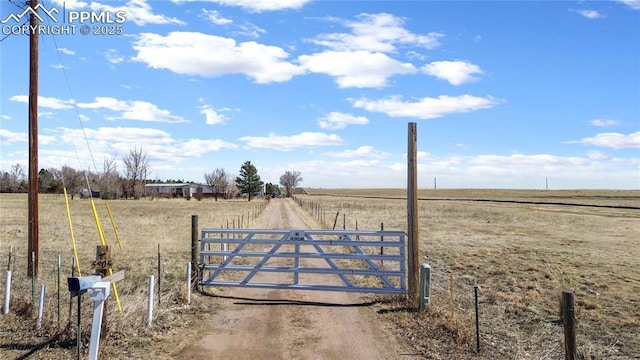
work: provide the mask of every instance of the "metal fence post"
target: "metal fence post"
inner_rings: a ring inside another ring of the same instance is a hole
[[[191,281],[190,286],[193,286],[194,281],[198,279],[198,222],[198,215],[192,215],[191,222],[191,261],[192,265],[191,270]]]

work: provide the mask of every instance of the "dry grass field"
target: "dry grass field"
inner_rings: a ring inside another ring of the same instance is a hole
[[[584,359],[640,359],[640,191],[539,191],[517,190],[419,190],[420,262],[431,264],[433,277],[430,310],[422,314],[390,309],[386,300],[378,312],[397,325],[399,333],[406,337],[426,358],[439,359],[483,358],[492,359],[563,359],[563,329],[559,322],[559,301],[562,290],[574,291],[576,298],[578,355]],[[325,226],[332,227],[338,210],[337,227],[357,228],[364,229],[386,228],[406,230],[406,203],[404,190],[371,189],[351,190],[307,189],[308,196],[298,198],[311,204],[310,209],[323,208]],[[476,280],[479,285],[481,352],[476,354],[473,293]],[[394,306],[401,310],[404,302],[399,298]]]
[[[101,345],[101,357],[115,359],[157,357],[171,358],[185,346],[193,335],[202,330],[205,322],[199,321],[215,314],[215,308],[208,299],[193,295],[191,305],[186,306],[186,264],[190,261],[191,233],[191,215],[198,215],[199,227],[239,227],[239,223],[245,227],[264,227],[263,211],[266,201],[231,201],[163,199],[159,200],[130,200],[108,201],[124,251],[119,251],[104,201],[94,200],[109,245],[111,245],[115,271],[124,270],[126,278],[117,284],[124,312],[119,313],[112,295],[108,311],[108,337]],[[11,268],[13,272],[11,313],[0,317],[0,358],[75,359],[76,355],[76,299],[72,300],[72,326],[67,328],[69,317],[69,294],[65,281],[71,271],[72,252],[70,233],[63,195],[39,195],[40,229],[39,247],[40,251],[39,274],[36,287],[36,306],[39,300],[40,284],[45,284],[48,293],[42,330],[34,331],[36,311],[31,302],[31,282],[27,277],[27,194],[0,194],[0,257],[3,270],[7,267],[10,247],[13,252]],[[71,217],[83,275],[92,273],[91,264],[100,241],[89,200],[76,199],[70,202]],[[148,276],[153,274],[158,287],[158,244],[161,254],[160,305],[156,305],[153,328],[146,327]],[[83,358],[87,355],[91,328],[92,303],[88,294],[83,296],[82,309],[82,322]],[[58,253],[62,256],[61,319],[58,326],[56,287]],[[4,294],[4,270],[2,276],[2,289]]]
[[[640,355],[640,204],[639,191],[424,190],[420,191],[419,211],[421,263],[430,263],[433,273],[431,306],[424,314],[411,311],[402,297],[372,297],[377,318],[394,325],[397,334],[413,345],[415,352],[429,359],[562,359],[563,330],[558,321],[560,291],[571,290],[576,294],[578,351],[582,359],[635,359]],[[126,270],[126,279],[118,285],[124,311],[119,313],[112,299],[109,305],[109,336],[101,345],[102,358],[173,358],[205,329],[206,320],[215,319],[217,309],[214,298],[194,294],[191,305],[186,305],[184,282],[186,264],[190,259],[191,215],[199,215],[199,226],[224,227],[240,220],[244,227],[265,228],[268,218],[263,201],[163,200],[109,201],[124,248],[122,253],[115,244],[113,230],[102,201],[95,202],[113,254],[115,271]],[[11,266],[14,271],[12,309],[10,315],[0,315],[0,358],[75,359],[75,326],[66,327],[69,317],[69,295],[63,283],[61,321],[57,323],[56,280],[57,254],[63,257],[63,281],[69,276],[71,264],[71,243],[63,196],[40,195],[40,274],[37,284],[46,284],[48,294],[42,330],[34,330],[35,310],[31,303],[31,284],[26,276],[27,228],[26,195],[0,194],[0,266],[6,269],[10,246],[14,254]],[[307,189],[309,194],[298,199],[322,208],[325,214],[324,227],[331,228],[339,210],[337,227],[371,229],[406,230],[406,192],[392,189],[343,190]],[[83,272],[89,272],[99,240],[88,200],[71,200],[73,225]],[[162,277],[160,303],[155,310],[154,327],[146,327],[146,298],[148,275],[157,275],[157,246],[161,248]],[[480,313],[481,353],[476,355],[473,300],[474,281],[480,285]],[[92,305],[88,294],[83,301],[83,357],[87,355]]]

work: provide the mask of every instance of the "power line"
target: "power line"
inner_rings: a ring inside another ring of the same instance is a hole
[[[1,42],[8,38],[9,36],[14,35],[12,32],[9,32],[9,33],[5,35],[1,40],[0,38],[0,42]],[[21,27],[25,26],[27,24],[28,20],[19,25]]]
[[[97,166],[88,140],[85,128],[83,124],[71,84],[66,69],[66,67],[63,62],[60,49],[57,43],[55,34],[51,34],[54,45],[67,87],[73,103],[73,107],[77,118],[80,125],[87,148],[90,156],[91,162],[96,173],[98,173]],[[91,185],[89,181],[88,175],[86,171],[83,170],[85,181],[91,198],[92,196]],[[79,164],[82,169],[82,162],[80,158],[79,152],[75,142],[71,141]],[[40,2],[44,4],[44,0]],[[49,21],[51,19],[46,19]]]
[[[15,6],[22,10],[26,9],[26,4],[21,4],[17,2],[14,0],[7,0]]]
[[[9,2],[21,10],[25,10],[26,8],[25,4],[21,4],[17,2],[14,0],[8,0]],[[0,41],[1,42],[3,41],[13,34],[10,31],[10,33],[5,35]],[[28,20],[19,26],[21,26],[21,27],[25,25],[28,21]]]

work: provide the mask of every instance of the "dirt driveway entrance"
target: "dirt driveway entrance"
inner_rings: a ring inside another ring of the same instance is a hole
[[[199,339],[195,339],[180,355],[179,359],[337,359],[341,360],[356,359],[418,359],[401,347],[386,324],[376,321],[376,315],[368,303],[355,294],[332,292],[227,288],[213,291],[217,294],[210,300],[221,308],[209,327],[209,332]],[[307,225],[296,213],[287,199],[273,199],[268,207],[271,213],[270,227],[281,229],[308,229]]]

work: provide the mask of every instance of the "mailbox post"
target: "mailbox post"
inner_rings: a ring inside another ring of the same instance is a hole
[[[96,250],[96,260],[92,262],[92,268],[99,274],[103,277],[106,277],[112,267],[113,263],[111,259],[111,247],[108,245],[97,245]],[[107,325],[107,308],[102,313],[102,324],[104,332],[102,333],[103,337],[106,333]],[[109,303],[105,301],[105,305]]]
[[[101,334],[101,330],[103,323],[103,317],[105,313],[105,307],[110,291],[111,283],[124,279],[124,270],[104,278],[96,275],[79,277],[68,277],[68,283],[69,291],[73,294],[79,295],[89,290],[91,291],[91,298],[94,302],[92,328],[89,353],[89,359],[92,360],[98,359],[98,352]],[[80,323],[78,320],[78,334],[80,333]],[[78,311],[78,319],[80,318],[80,311]]]
[[[89,358],[90,360],[94,360],[98,359],[98,352],[101,334],[101,329],[105,303],[110,293],[111,282],[107,282],[99,281],[94,284],[92,288],[91,298],[94,302],[92,328],[90,341]]]

